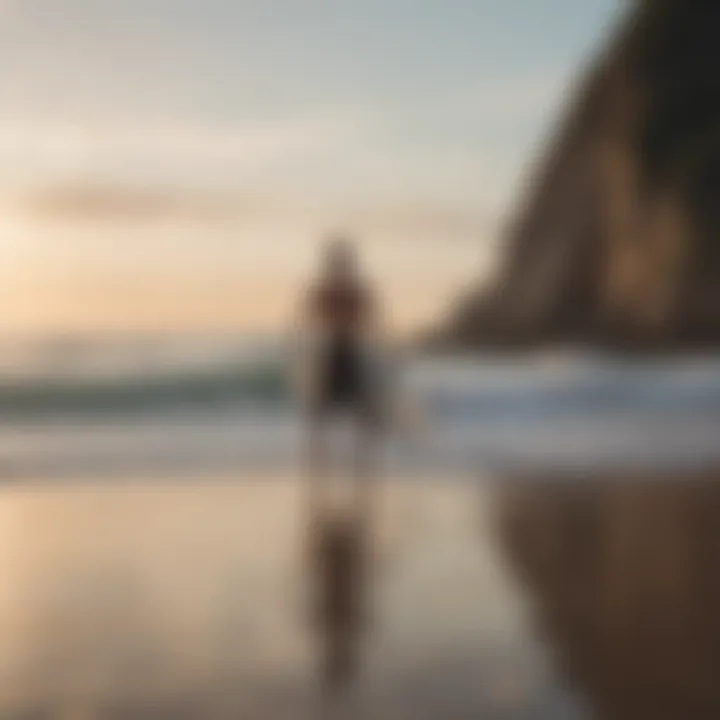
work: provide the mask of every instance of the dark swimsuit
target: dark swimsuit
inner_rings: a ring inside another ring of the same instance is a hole
[[[321,388],[322,402],[328,409],[339,408],[353,408],[358,406],[366,395],[366,385],[365,370],[357,342],[350,338],[339,335],[329,339],[328,343],[323,352],[321,374]]]
[[[323,412],[346,410],[361,412],[368,408],[370,396],[370,379],[367,365],[363,358],[359,329],[365,321],[368,310],[368,299],[362,288],[325,286],[317,291],[314,298],[315,311],[321,321],[328,329],[326,340],[320,354],[318,411]]]

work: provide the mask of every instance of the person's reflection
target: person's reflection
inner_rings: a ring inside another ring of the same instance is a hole
[[[352,678],[357,670],[362,636],[365,630],[366,609],[367,553],[366,527],[356,517],[321,517],[312,527],[312,556],[315,566],[313,574],[317,581],[315,602],[316,626],[322,639],[323,646],[321,675],[328,689],[335,690],[345,686]]]
[[[305,294],[297,329],[300,335],[311,339],[305,397],[308,435],[308,481],[311,577],[316,591],[316,627],[322,649],[321,676],[330,690],[346,686],[355,673],[361,644],[367,580],[368,538],[373,520],[372,503],[375,477],[374,448],[381,423],[380,374],[374,353],[378,340],[380,309],[375,293],[361,269],[354,243],[345,238],[332,238],[325,247],[318,276]],[[348,420],[353,431],[354,454],[351,462],[333,466],[332,429]],[[348,511],[340,512],[329,499],[334,482],[341,477],[348,477],[353,487]]]
[[[708,477],[687,477],[662,484],[643,478],[614,478],[605,484],[589,477],[555,484],[519,483],[498,493],[498,519],[503,548],[518,578],[533,600],[540,632],[549,640],[563,670],[591,702],[600,718],[644,720],[720,718],[720,484]]]

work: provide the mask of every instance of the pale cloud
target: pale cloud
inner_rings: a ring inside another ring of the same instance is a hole
[[[299,218],[300,208],[292,208],[276,199],[263,198],[260,194],[186,191],[169,188],[144,188],[99,183],[90,185],[76,184],[47,185],[6,194],[4,202],[6,213],[21,217],[31,223],[46,225],[79,225],[83,224],[129,226],[160,222],[192,225],[217,223],[238,225],[265,217]]]
[[[196,125],[148,120],[122,123],[102,122],[84,119],[43,121],[35,118],[20,118],[13,122],[6,120],[0,123],[0,158],[5,166],[4,175],[9,174],[8,166],[33,171],[42,182],[43,176],[56,176],[75,171],[98,171],[121,164],[131,173],[133,166],[141,179],[143,168],[169,166],[188,170],[207,169],[214,165],[237,166],[249,171],[280,161],[286,162],[309,153],[326,152],[349,140],[357,133],[357,127],[352,118],[339,114],[335,116],[312,116],[295,118],[281,123],[238,123],[231,126]]]
[[[102,186],[98,193],[84,192],[86,206],[92,198],[95,212],[110,211],[102,185],[189,185],[196,188],[239,185],[272,192],[292,189],[297,193],[314,192],[328,202],[343,196],[378,203],[396,203],[412,197],[428,199],[431,204],[501,209],[506,206],[528,148],[568,87],[564,74],[546,70],[441,90],[433,106],[401,109],[368,105],[361,100],[338,107],[325,107],[322,112],[264,121],[237,120],[214,123],[183,118],[68,116],[7,115],[0,122],[0,181],[7,187],[58,186],[78,178],[88,178]],[[129,192],[117,208],[131,214],[134,207],[143,214],[164,212],[160,204],[179,205],[174,200],[131,197]],[[194,202],[186,203],[200,215],[227,215],[227,209],[209,208],[215,201]],[[489,139],[511,127],[511,132],[499,142]],[[465,141],[457,142],[458,128],[469,133]]]
[[[304,231],[313,228],[335,229],[382,238],[388,241],[441,241],[464,240],[478,242],[497,232],[496,216],[479,211],[425,202],[384,203],[372,205],[339,206],[294,196],[244,191],[198,191],[164,187],[154,188],[100,184],[69,184],[42,186],[6,194],[1,205],[7,217],[14,217],[37,226],[65,225],[70,226],[145,226],[152,224],[176,225],[198,230],[218,226],[227,229],[279,224]]]

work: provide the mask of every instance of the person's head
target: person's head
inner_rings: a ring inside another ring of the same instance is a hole
[[[327,242],[324,251],[323,262],[325,274],[330,278],[345,279],[352,278],[357,275],[358,267],[358,262],[356,249],[353,241],[344,236],[333,236]]]

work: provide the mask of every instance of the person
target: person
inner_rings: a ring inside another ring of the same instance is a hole
[[[310,557],[316,582],[316,621],[324,647],[323,676],[331,689],[344,685],[353,673],[363,625],[367,566],[369,558],[369,533],[373,472],[373,441],[380,422],[379,381],[377,363],[373,363],[371,349],[379,335],[379,311],[375,295],[361,273],[355,245],[348,238],[334,237],[325,246],[319,276],[309,289],[302,307],[303,327],[315,340],[309,361],[313,381],[308,400],[310,471]],[[342,414],[354,420],[357,438],[355,461],[352,469],[355,501],[348,515],[338,514],[337,509],[330,511],[324,500],[325,480],[329,479],[325,427]]]
[[[358,436],[355,470],[358,480],[369,480],[372,436],[379,426],[381,406],[381,381],[378,362],[373,350],[379,339],[379,310],[375,295],[361,271],[356,248],[352,241],[344,237],[332,237],[325,247],[319,277],[311,286],[304,303],[305,326],[316,341],[310,361],[311,389],[309,396],[309,416],[311,431],[311,474],[317,479],[325,474],[324,427],[342,414],[354,420]]]

